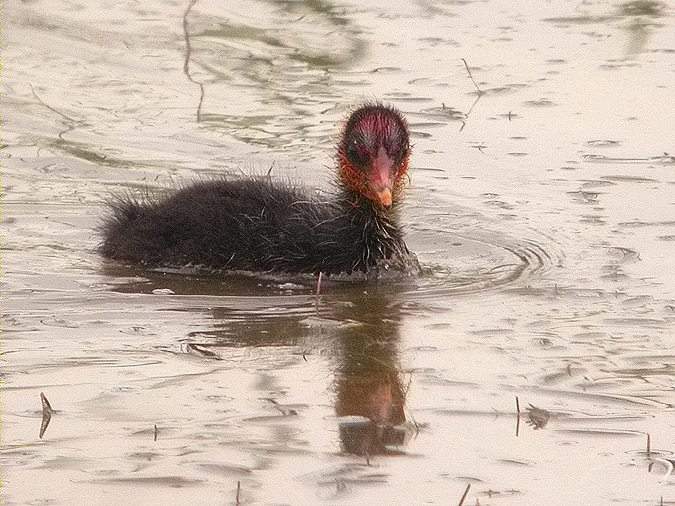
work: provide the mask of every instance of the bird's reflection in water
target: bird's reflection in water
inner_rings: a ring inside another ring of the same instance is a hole
[[[379,455],[399,451],[412,433],[410,424],[406,423],[404,378],[398,361],[401,311],[392,297],[376,293],[369,293],[335,301],[324,300],[318,309],[319,321],[330,321],[338,324],[324,326],[317,324],[307,325],[308,316],[307,309],[275,307],[274,311],[213,309],[214,318],[223,322],[218,330],[199,334],[217,337],[219,346],[257,347],[278,346],[297,346],[300,354],[306,345],[314,349],[320,347],[332,357],[334,385],[325,385],[336,390],[335,410],[338,417],[340,440],[344,452],[360,455]]]
[[[302,355],[308,349],[329,356],[333,365],[334,384],[327,384],[326,389],[335,388],[335,412],[338,417],[340,440],[344,452],[359,455],[379,455],[400,451],[413,431],[405,413],[406,382],[399,363],[400,328],[402,317],[395,287],[364,286],[347,288],[322,296],[319,303],[313,296],[251,296],[252,293],[266,291],[259,285],[253,285],[250,279],[239,280],[241,286],[233,284],[233,279],[227,278],[228,289],[236,285],[243,296],[230,296],[222,299],[228,306],[212,307],[208,310],[214,319],[209,328],[189,333],[188,352],[199,352],[202,356],[216,358],[225,355],[223,347],[259,347],[286,346],[297,347],[297,353]],[[145,273],[146,280],[117,287],[117,291],[150,293],[160,285],[178,294],[207,293],[218,294],[223,288],[223,281],[196,280],[178,276]],[[202,309],[185,309],[198,312]]]
[[[406,421],[405,408],[405,390],[398,360],[400,311],[390,298],[377,294],[371,294],[351,308],[349,318],[355,319],[362,324],[344,329],[340,337],[336,371],[336,414],[340,417],[340,439],[345,452],[361,455],[384,454],[405,444],[411,431]]]

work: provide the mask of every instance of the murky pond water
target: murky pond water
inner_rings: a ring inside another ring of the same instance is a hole
[[[350,2],[202,1],[91,2],[34,0],[3,5],[2,250],[2,495],[6,504],[348,504],[458,504],[470,483],[464,504],[675,504],[671,473],[675,454],[675,146],[673,132],[675,89],[675,24],[673,6],[655,1],[513,2],[481,1]],[[404,216],[409,245],[431,274],[405,283],[327,283],[315,298],[313,280],[278,280],[145,271],[105,262],[96,255],[97,227],[109,192],[174,187],[198,177],[266,171],[321,187],[329,180],[337,128],[353,104],[376,98],[398,106],[409,118],[415,145]],[[41,440],[41,391],[55,411]]]

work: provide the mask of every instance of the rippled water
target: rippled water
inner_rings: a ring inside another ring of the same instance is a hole
[[[2,221],[2,496],[5,504],[317,504],[457,504],[470,483],[464,504],[675,504],[671,475],[675,435],[675,159],[673,153],[675,23],[672,5],[651,0],[562,2],[431,1],[349,3],[268,1],[94,2],[34,0],[3,5],[2,134],[3,206]],[[112,191],[174,187],[198,177],[267,171],[318,186],[328,182],[337,127],[353,105],[374,98],[394,104],[408,116],[416,145],[404,217],[409,245],[431,273],[417,280],[374,284],[331,281],[315,297],[314,280],[200,276],[194,273],[149,272],[102,261],[95,252],[103,199]],[[41,391],[53,406],[52,420],[40,440]]]

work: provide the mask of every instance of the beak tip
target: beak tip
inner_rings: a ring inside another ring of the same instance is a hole
[[[392,195],[390,189],[386,189],[376,193],[377,201],[380,204],[385,208],[390,208],[392,205]]]

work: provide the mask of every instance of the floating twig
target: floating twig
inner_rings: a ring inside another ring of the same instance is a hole
[[[237,482],[236,501],[236,506],[240,506],[240,496],[241,482],[239,481]]]
[[[464,492],[458,504],[458,506],[462,506],[467,496],[470,489],[471,485],[472,484],[468,483]]]
[[[515,432],[516,437],[519,437],[519,430],[521,413],[520,408],[519,400],[518,396],[515,396],[516,406],[517,423],[516,424],[516,434]]]
[[[42,439],[45,432],[51,420],[53,410],[48,400],[42,391],[40,395],[42,407],[42,420],[39,434],[39,438]]]
[[[473,77],[473,76],[467,62],[464,58],[461,58],[464,64],[468,74],[477,91],[479,95],[481,95],[485,92],[482,91]]]
[[[199,86],[200,90],[200,96],[196,114],[197,122],[201,122],[201,110],[204,98],[204,84],[196,80],[191,76],[189,65],[192,51],[192,47],[190,42],[190,38],[187,19],[190,12],[194,5],[196,4],[197,0],[190,0],[189,4],[184,13],[182,22],[186,47],[183,71],[189,81]]]
[[[459,131],[462,131],[466,125],[466,121],[469,117],[473,109],[476,105],[484,93],[480,88],[474,78],[468,65],[467,61],[463,58],[461,58],[462,62],[463,62],[466,69],[469,77],[475,87],[477,91],[477,96],[467,112],[464,115],[465,117],[462,123]]]

